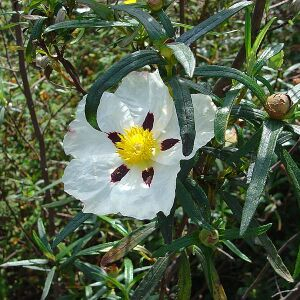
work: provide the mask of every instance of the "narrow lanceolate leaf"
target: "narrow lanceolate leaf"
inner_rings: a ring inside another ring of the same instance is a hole
[[[70,20],[62,22],[61,22],[51,25],[45,29],[44,33],[48,33],[56,30],[63,29],[87,28],[100,28],[121,27],[129,27],[136,26],[137,24],[126,22],[112,21],[108,21],[96,19],[85,19],[81,20]]]
[[[12,267],[27,266],[42,265],[47,264],[49,261],[46,259],[28,259],[30,260],[25,260],[15,261],[7,262],[3,264],[0,265],[0,267]]]
[[[55,273],[56,267],[53,267],[49,272],[46,278],[45,284],[43,290],[41,298],[41,300],[45,300],[48,295]]]
[[[102,19],[107,20],[111,18],[112,16],[112,10],[109,8],[104,4],[102,4],[94,0],[77,0],[77,2],[82,4],[86,5],[92,9],[96,15]]]
[[[219,66],[215,65],[205,65],[207,66],[197,67],[195,69],[194,75],[196,76],[215,77],[219,78],[221,77],[233,79],[243,84],[250,89],[257,98],[263,103],[265,102],[266,96],[263,89],[250,77],[239,70],[228,67]]]
[[[178,283],[178,292],[177,299],[180,300],[185,300],[190,299],[191,293],[192,282],[191,277],[191,273],[189,260],[187,255],[186,252],[182,252],[182,253],[179,259]]]
[[[46,247],[47,247],[48,251],[52,252],[52,250],[47,238],[47,237],[44,225],[41,218],[39,218],[38,221],[38,233],[41,240]]]
[[[151,222],[151,223],[145,225],[132,232],[127,236],[123,238],[111,249],[104,255],[101,261],[101,266],[105,266],[122,258],[123,257],[131,250],[140,243],[149,235],[155,230],[155,222]]]
[[[177,180],[176,193],[176,197],[179,201],[183,208],[183,209],[191,219],[193,222],[201,226],[205,226],[207,229],[211,229],[210,225],[207,222],[201,211],[194,201],[189,192],[182,183],[181,181]]]
[[[241,223],[241,235],[243,235],[247,229],[259,203],[260,197],[264,189],[272,159],[276,145],[277,140],[281,131],[282,131],[282,123],[274,120],[268,120],[264,122],[263,127],[262,134],[256,160],[254,166],[249,186],[246,194],[245,205],[244,205]]]
[[[287,268],[278,254],[277,249],[269,238],[266,233],[258,236],[258,238],[267,253],[267,258],[272,267],[277,274],[289,282],[293,282],[293,279]],[[242,211],[242,207],[241,207],[237,198],[226,192],[222,192],[223,199],[229,207],[237,220],[241,220]],[[256,220],[252,220],[250,224],[251,227],[256,227],[260,225]]]
[[[145,28],[148,34],[150,39],[153,41],[158,41],[166,39],[166,35],[164,30],[162,26],[148,13],[147,12],[135,7],[133,7],[126,5],[114,5],[116,6],[112,6],[112,9],[125,12],[137,19]]]
[[[267,61],[272,57],[279,53],[283,48],[284,44],[282,43],[281,43],[274,46],[271,46],[265,49],[260,55],[257,59],[252,69],[252,74],[255,75],[261,70],[264,65],[266,65]]]
[[[74,232],[79,226],[89,218],[93,215],[92,214],[88,214],[86,213],[80,212],[70,221],[62,231],[60,231],[53,241],[52,244],[52,248],[54,248],[61,242],[70,234]]]
[[[191,95],[187,86],[176,77],[172,77],[169,81],[173,94],[174,101],[180,129],[180,133],[182,141],[182,145],[183,153],[187,157],[193,150],[195,135],[194,110]]]
[[[183,43],[176,42],[174,43],[169,43],[165,45],[170,48],[173,52],[173,53],[177,60],[183,67],[187,75],[191,78],[193,77],[194,69],[195,69],[196,61],[192,51],[191,50],[188,46]]]
[[[148,299],[152,292],[155,288],[162,277],[168,265],[169,258],[170,257],[166,256],[165,257],[159,258],[152,267],[147,273],[135,291],[131,298],[131,300],[143,300]]]
[[[289,97],[290,95],[291,101],[292,101],[294,105],[298,103],[300,99],[300,83],[299,83],[290,90],[288,92]]]
[[[280,159],[284,165],[289,178],[294,188],[298,201],[298,202],[300,206],[300,170],[298,166],[289,153],[289,152],[282,147],[280,147]]]
[[[227,240],[228,241],[223,241],[222,243],[228,247],[231,251],[243,260],[251,263],[252,262],[250,258],[240,251],[232,242]]]
[[[85,109],[85,113],[87,120],[95,129],[100,130],[97,121],[96,116],[98,107],[100,103],[102,95],[105,91],[115,85],[123,78],[131,72],[145,66],[149,64],[164,64],[165,62],[161,56],[157,52],[153,50],[143,50],[132,53],[126,56],[116,63],[103,75],[95,82],[89,91],[87,97]]]
[[[222,107],[218,109],[215,119],[214,124],[214,129],[215,137],[216,141],[220,144],[224,144],[225,142],[225,135],[230,115],[232,107],[233,107],[234,101],[239,92],[239,90],[233,90],[235,91],[230,91],[226,94]]]
[[[163,212],[159,212],[157,215],[158,227],[159,225],[160,230],[166,244],[170,244],[172,241],[173,237],[173,233],[174,215],[174,210],[173,208],[168,216],[165,216]]]
[[[294,279],[297,279],[300,275],[300,246],[299,249],[297,257],[294,271],[293,275]]]
[[[48,258],[51,260],[55,260],[55,257],[51,249],[52,248],[48,249],[47,245],[45,245],[43,241],[39,238],[35,231],[33,231],[33,239],[41,252]]]
[[[156,15],[157,17],[160,22],[165,30],[169,38],[170,38],[174,37],[175,33],[175,30],[170,19],[166,13],[162,10],[161,10],[156,13]]]
[[[176,41],[179,42],[186,43],[184,44],[189,45],[191,44],[202,36],[216,27],[222,23],[227,19],[235,14],[242,9],[252,4],[252,2],[250,1],[240,1],[235,4],[229,8],[218,13],[205,20],[205,21],[196,26],[179,37]]]

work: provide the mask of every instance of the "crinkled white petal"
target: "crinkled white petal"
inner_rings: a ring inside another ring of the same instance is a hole
[[[103,158],[102,160],[90,159],[73,159],[68,165],[65,170],[62,180],[64,184],[64,190],[69,194],[80,200],[84,203],[84,212],[89,212],[100,215],[112,213],[118,213],[118,208],[114,206],[110,199],[111,188],[110,175],[122,163],[116,154],[113,158],[111,155],[108,159]]]
[[[98,108],[97,115],[97,121],[99,126],[101,130],[107,133],[112,132],[116,132],[123,133],[125,129],[135,125],[130,111],[126,103],[122,102],[122,98],[112,93],[104,92],[102,96],[100,104]]]
[[[188,156],[183,159],[190,159],[195,155],[196,151],[208,143],[214,136],[214,120],[216,111],[216,107],[213,102],[210,96],[202,94],[191,94],[192,98],[194,110],[195,127],[196,133],[194,144],[193,152]]]
[[[113,186],[111,193],[111,200],[114,206],[117,207],[119,212],[123,215],[133,217],[139,219],[153,219],[160,210],[166,215],[169,215],[171,209],[175,198],[176,180],[177,174],[180,169],[179,161],[178,163],[170,166],[168,166],[156,163],[153,165],[154,175],[150,187],[145,184],[142,178],[141,170],[135,169],[131,169],[125,177],[118,183]]]
[[[106,134],[99,131],[95,129],[87,122],[84,111],[85,104],[86,100],[86,95],[80,102],[77,109],[76,116],[75,120],[70,123],[68,133],[65,135],[63,143],[64,150],[66,154],[71,155],[77,158],[88,158],[92,156],[99,156],[104,155],[111,154],[115,152],[115,148],[112,142],[108,139]]]
[[[169,121],[172,114],[172,111],[174,104],[167,87],[161,79],[158,71],[153,73],[145,72],[132,72],[124,78],[115,93],[115,95],[121,97],[123,102],[127,105],[134,120],[135,125],[141,126],[149,112],[154,114],[154,119],[153,132],[155,137],[165,128]]]

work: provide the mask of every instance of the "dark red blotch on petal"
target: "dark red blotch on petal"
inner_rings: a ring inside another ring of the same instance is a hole
[[[171,148],[180,141],[178,140],[180,139],[176,139],[170,138],[172,139],[167,139],[161,142],[161,150],[163,151],[167,150]]]
[[[128,173],[129,169],[126,165],[122,164],[122,165],[115,169],[113,173],[111,175],[111,182],[116,183],[114,182],[118,182]]]
[[[148,185],[150,187],[154,174],[154,170],[151,166],[150,168],[148,168],[143,171],[142,172],[142,177],[146,185]]]
[[[114,144],[121,141],[121,139],[118,132],[110,132],[109,134],[108,132],[108,137]]]
[[[148,130],[147,129],[150,131],[152,130],[154,122],[154,114],[149,112],[148,113],[144,121],[142,126],[144,130]]]

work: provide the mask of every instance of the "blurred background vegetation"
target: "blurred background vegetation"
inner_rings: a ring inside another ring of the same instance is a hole
[[[0,163],[0,264],[10,261],[43,258],[35,232],[41,233],[43,221],[49,239],[53,238],[81,208],[78,201],[64,193],[60,180],[69,157],[64,154],[62,141],[70,122],[74,117],[75,109],[83,94],[104,71],[120,58],[136,49],[142,49],[145,41],[136,39],[134,44],[125,43],[129,33],[122,28],[93,28],[64,30],[64,34],[51,33],[45,36],[46,46],[30,41],[34,20],[31,15],[49,13],[48,26],[63,18],[75,19],[85,7],[71,0],[61,1],[20,1],[21,23],[26,53],[30,42],[36,51],[33,57],[27,55],[27,74],[34,103],[34,107],[45,148],[47,183],[47,196],[44,188],[45,178],[40,165],[40,147],[24,95],[24,89],[20,76],[17,50],[21,50],[16,41],[12,2],[1,0],[0,5],[0,133],[1,142]],[[70,235],[59,246],[61,251],[65,249],[64,262],[56,272],[48,299],[125,299],[117,282],[126,283],[128,270],[132,270],[135,281],[131,288],[140,280],[139,276],[153,264],[152,252],[163,244],[162,236],[156,231],[146,238],[144,245],[129,254],[128,258],[109,267],[106,271],[110,279],[97,280],[92,276],[86,276],[85,268],[99,265],[102,255],[114,241],[118,240],[132,230],[139,227],[143,223],[126,217],[91,217],[84,225]],[[286,243],[300,229],[299,207],[281,164],[274,164],[263,200],[265,205],[258,209],[259,222],[274,223],[268,233],[277,248],[283,247],[281,253],[288,268],[293,271],[300,241],[295,238],[290,242]],[[265,76],[277,92],[285,91],[300,82],[300,47],[299,20],[291,21],[299,11],[299,3],[295,1],[279,1],[267,1],[262,23],[266,24],[272,17],[277,17],[266,37],[265,44],[284,43],[284,56],[276,58],[284,60],[276,68],[265,67]],[[198,65],[202,63],[230,66],[244,42],[244,12],[241,11],[192,46]],[[252,263],[248,263],[233,255],[219,252],[215,264],[228,299],[240,299],[248,286],[252,284],[266,263],[265,255],[261,255],[261,249],[240,239],[237,243],[238,248],[252,259]],[[6,268],[0,268],[0,299],[40,299],[48,272],[55,264]],[[188,24],[176,29],[183,30],[199,23],[215,13],[231,5],[234,1],[187,0],[184,4],[184,15],[180,14],[179,2],[175,1],[167,11],[174,22]],[[276,299],[283,297],[282,291],[290,289],[295,285],[284,281],[269,268],[248,295],[249,299]],[[210,193],[218,177],[225,176],[221,161],[214,160],[210,179],[203,184],[213,208],[213,217],[216,222],[236,224],[229,209]],[[190,260],[192,276],[192,299],[211,299],[203,274],[196,258],[191,256]],[[177,283],[175,259],[159,291],[152,299],[175,299]],[[179,211],[175,220],[179,238],[186,217]],[[294,160],[299,162],[300,150],[298,142],[292,142]],[[63,59],[69,63],[69,70],[58,58],[54,45],[63,50]],[[59,16],[58,12],[62,4],[76,9],[65,12],[65,16]],[[70,74],[70,64],[79,83],[76,85]],[[45,58],[47,48],[53,57]],[[81,253],[81,249],[90,249],[85,253]],[[213,159],[206,154],[205,159]]]

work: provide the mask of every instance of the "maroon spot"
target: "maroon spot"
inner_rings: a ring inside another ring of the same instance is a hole
[[[111,175],[111,182],[116,183],[114,182],[119,182],[128,172],[129,170],[126,165],[123,164],[116,169],[114,171]]]
[[[114,144],[121,141],[121,139],[118,132],[110,132],[109,134],[108,132],[108,137]]]
[[[161,142],[161,150],[163,151],[167,150],[171,148],[180,141],[178,140],[180,139],[174,139],[170,138],[172,139],[167,139]]]
[[[149,112],[148,113],[144,121],[142,126],[144,130],[148,130],[147,129],[150,131],[152,130],[154,121],[154,114]]]
[[[154,174],[154,170],[151,166],[150,168],[148,168],[143,171],[142,172],[142,177],[146,185],[148,185],[150,187]]]

